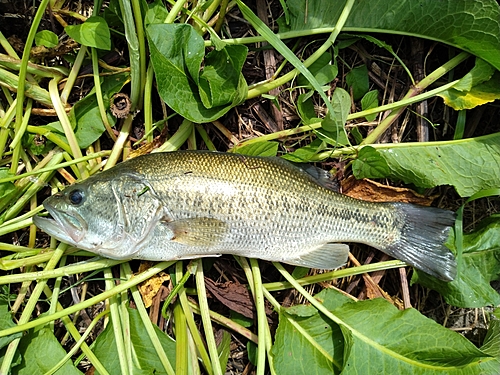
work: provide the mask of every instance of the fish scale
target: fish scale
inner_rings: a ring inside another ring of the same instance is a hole
[[[310,166],[297,165],[278,158],[251,157],[236,154],[201,151],[179,151],[168,153],[155,153],[129,160],[67,188],[62,192],[48,199],[43,203],[53,218],[36,217],[35,222],[39,227],[60,240],[107,257],[122,259],[168,260],[232,254],[311,267],[331,269],[346,263],[348,247],[340,242],[357,242],[370,245],[444,280],[452,280],[457,272],[453,254],[443,244],[454,219],[454,213],[440,209],[397,203],[374,203],[357,200],[338,193],[330,188],[325,172]],[[82,202],[72,203],[71,199],[82,195]]]

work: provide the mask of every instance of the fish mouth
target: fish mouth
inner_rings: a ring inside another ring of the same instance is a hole
[[[53,207],[47,204],[44,204],[44,208],[48,211],[51,217],[45,217],[37,216],[33,217],[33,221],[36,226],[51,236],[52,236],[63,242],[76,245],[83,239],[87,231],[87,225],[83,218],[78,214],[74,212],[70,213],[60,211]]]

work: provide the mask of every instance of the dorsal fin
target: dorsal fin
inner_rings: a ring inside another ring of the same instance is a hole
[[[293,165],[310,176],[317,184],[327,189],[332,190],[339,193],[339,187],[336,181],[333,180],[331,174],[327,171],[323,169],[310,164],[304,163],[299,163],[286,160],[287,162]]]

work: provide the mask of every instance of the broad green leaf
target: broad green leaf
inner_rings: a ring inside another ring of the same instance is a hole
[[[334,105],[335,111],[333,115],[334,122],[336,128],[343,128],[347,120],[348,115],[350,111],[351,106],[351,102],[349,94],[347,91],[339,87],[337,87],[334,92],[332,98],[332,104]],[[332,131],[333,129],[322,126],[328,131]]]
[[[442,185],[453,185],[459,194],[464,197],[470,196],[479,191],[500,186],[500,171],[498,167],[500,158],[500,132],[485,136],[452,141],[422,143],[408,143],[377,148],[378,152],[383,156],[390,168],[390,172],[386,177],[402,180],[406,183],[412,183],[417,186],[426,188]],[[361,174],[358,178],[372,178],[372,174]]]
[[[147,8],[145,19],[145,25],[147,26],[151,24],[160,24],[164,22],[168,15],[168,11],[164,5],[161,0],[156,0],[150,4],[147,4],[148,10]]]
[[[95,93],[77,102],[71,110],[69,116],[70,121],[76,129],[75,134],[76,139],[80,148],[86,148],[89,146],[99,138],[105,130],[105,128],[101,118],[95,95]],[[108,120],[112,125],[115,120],[108,112]]]
[[[284,309],[279,318],[279,323],[272,351],[276,373],[281,374],[308,375],[339,374],[343,363],[344,341],[342,333],[337,325],[315,311],[315,315],[303,317],[285,312],[289,309]],[[298,307],[294,307],[292,312],[296,311]],[[293,360],[299,358],[301,360]]]
[[[10,182],[3,182],[5,183],[0,183],[0,200],[7,199],[16,189],[14,183]],[[10,172],[8,168],[4,167],[0,168],[0,179],[10,177],[14,175]]]
[[[416,282],[431,289],[437,290],[444,298],[446,302],[454,306],[471,308],[482,307],[490,305],[496,306],[500,304],[500,294],[489,284],[493,281],[500,279],[500,216],[485,219],[484,223],[479,225],[478,229],[469,234],[465,234],[463,238],[463,249],[462,262],[459,267],[459,273],[454,281],[447,283],[438,280],[421,272],[417,272],[412,279],[412,282]],[[447,241],[453,248],[454,239]]]
[[[35,44],[38,46],[44,46],[48,48],[52,48],[57,46],[59,41],[58,40],[58,36],[53,32],[49,30],[43,30],[35,34]]]
[[[19,350],[22,355],[22,361],[20,365],[15,367],[15,373],[19,375],[40,375],[45,374],[57,364],[67,353],[49,328],[43,328],[34,332],[32,331],[22,338],[19,346]],[[53,374],[62,375],[84,375],[73,364],[70,359],[57,371]]]
[[[498,320],[498,313],[500,313],[500,309],[497,308],[493,314],[490,321],[490,325],[482,347],[481,346],[481,350],[497,358],[500,358],[500,320]]]
[[[416,309],[399,310],[384,299],[379,299],[354,302],[342,296],[336,291],[328,289],[315,296],[339,319],[340,327],[321,314],[317,313],[305,318],[290,314],[286,308],[282,310],[273,351],[274,361],[277,373],[310,374],[313,368],[317,374],[400,374],[441,374],[445,375],[497,374],[500,367],[499,360],[477,348],[461,335],[446,328],[423,316]],[[291,361],[290,358],[301,358],[301,361]]]
[[[498,361],[479,350],[463,336],[440,325],[422,315],[416,309],[408,309],[400,311],[384,299],[376,299],[353,303],[348,303],[332,312],[349,326],[352,340],[348,359],[345,361],[343,374],[383,373],[404,374],[433,374],[440,373],[449,375],[456,374],[481,374],[488,373],[493,374],[500,369]]]
[[[269,157],[276,156],[277,154],[279,143],[271,141],[263,141],[259,142],[253,143],[245,145],[239,147],[237,146],[231,149],[231,152],[244,155]]]
[[[476,58],[475,65],[470,72],[460,79],[458,83],[453,86],[454,89],[460,91],[470,91],[473,87],[477,85],[488,81],[492,77],[495,72],[495,68],[480,58]]]
[[[361,100],[361,104],[362,108],[363,111],[374,108],[378,107],[378,92],[377,90],[373,90],[366,93]],[[377,114],[366,115],[365,117],[367,121],[374,121],[377,116]]]
[[[324,142],[320,139],[315,139],[313,142],[290,153],[283,155],[283,158],[290,161],[299,163],[303,163],[311,161],[316,154],[321,151],[324,147]]]
[[[199,91],[203,104],[207,108],[212,108],[229,104],[239,104],[246,98],[247,88],[246,83],[244,79],[240,80],[241,76],[241,71],[248,51],[246,47],[241,45],[228,45],[220,51],[214,50],[206,56],[203,69],[199,77]]]
[[[351,100],[348,92],[338,86],[333,93],[332,98],[332,105],[334,109],[334,113],[328,113],[322,123],[322,128],[327,132],[331,133],[333,141],[341,145],[345,145],[349,143],[347,137],[344,126],[346,123],[351,107]]]
[[[97,16],[90,16],[83,24],[77,25],[70,25],[65,27],[65,30],[69,37],[73,38],[76,41],[81,44],[89,47],[93,47],[105,50],[111,50],[111,41],[109,28],[104,18]]]
[[[498,88],[500,83],[500,75],[495,73],[495,68],[480,58],[476,58],[476,63],[472,70],[467,74],[456,84],[452,88],[437,94],[443,98],[445,103],[456,110],[469,109],[492,101],[500,97],[500,89]]]
[[[476,85],[467,91],[463,90],[463,91],[458,90],[454,87],[442,92],[438,95],[444,99],[445,104],[456,110],[471,109],[477,106],[492,102],[497,99],[500,99],[500,72],[496,71],[492,77],[487,81]]]
[[[496,68],[500,70],[500,8],[496,0],[423,0],[419,1],[409,0],[373,0],[369,1],[356,1],[344,27],[344,31],[353,32],[385,33],[409,35],[441,42],[462,49],[480,57],[491,64]],[[334,26],[337,21],[346,1],[324,1],[288,0],[287,4],[290,16],[290,23],[280,22],[280,32],[304,30],[310,30]]]
[[[135,368],[133,373],[141,371],[145,373],[161,375],[166,373],[144,327],[139,314],[137,310],[129,308],[127,309],[130,319],[130,332],[131,344],[141,370]],[[120,375],[120,366],[118,360],[118,355],[113,332],[112,321],[110,321],[108,325],[95,341],[95,346],[93,351],[109,373],[111,375]],[[173,368],[175,368],[175,342],[155,325],[154,327],[156,334]]]
[[[147,32],[151,54],[151,59],[155,73],[160,96],[172,109],[187,119],[197,123],[212,121],[219,118],[233,107],[245,99],[246,91],[246,84],[240,72],[237,83],[233,73],[245,58],[244,48],[233,46],[226,51],[214,51],[209,60],[217,62],[217,67],[205,65],[200,80],[200,71],[205,51],[202,37],[189,24],[153,24],[147,27]],[[229,62],[232,73],[230,85],[226,88],[222,82],[225,78],[217,75],[225,74],[220,64],[224,61]],[[202,91],[203,99],[200,95],[200,86]],[[228,60],[229,54],[233,55]],[[206,104],[211,105],[209,109]],[[227,101],[222,105],[218,104]]]
[[[326,52],[322,55],[314,62],[308,67],[309,70],[314,76],[320,85],[324,85],[334,80],[337,76],[338,72],[338,68],[336,62],[333,58],[331,52]],[[312,89],[312,85],[308,81],[302,74],[297,77],[297,84],[300,86],[306,86]],[[332,58],[334,60],[332,65]]]
[[[373,178],[383,178],[387,176],[390,172],[389,166],[384,158],[380,154],[377,150],[369,146],[365,146],[360,150],[356,159],[353,163],[352,166],[353,173],[356,178],[361,178],[360,176],[370,175]]]
[[[11,328],[17,326],[12,320],[12,315],[10,311],[8,303],[2,299],[0,299],[0,330]],[[17,333],[8,336],[0,337],[0,349],[7,345],[16,338],[20,338],[22,335],[21,333]]]
[[[322,121],[317,116],[312,98],[312,90],[308,93],[300,94],[298,98],[296,104],[298,113],[302,121],[305,125]]]
[[[353,68],[350,72],[347,73],[346,77],[346,81],[350,88],[352,88],[353,95],[353,99],[356,101],[362,98],[368,91],[369,87],[369,83],[368,70],[365,64]]]

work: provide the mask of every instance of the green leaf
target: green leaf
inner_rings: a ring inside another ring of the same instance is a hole
[[[427,188],[442,185],[452,185],[462,197],[470,196],[479,191],[500,186],[500,170],[498,166],[500,158],[500,132],[485,136],[452,141],[420,143],[407,143],[385,148],[385,147],[376,148],[389,165],[390,172],[386,177],[414,184],[419,187]],[[357,178],[374,178],[370,173],[362,173]]]
[[[163,24],[168,15],[168,11],[164,5],[161,0],[156,0],[150,4],[147,4],[148,9],[146,12],[145,21],[145,25],[156,24]]]
[[[58,37],[56,34],[49,30],[43,30],[35,34],[35,44],[38,46],[44,46],[48,48],[52,48],[57,46],[59,41],[58,42]]]
[[[498,87],[500,83],[500,75],[495,73],[495,68],[480,58],[476,58],[475,65],[470,72],[463,77],[460,81],[451,88],[438,94],[443,98],[445,103],[456,110],[469,109],[492,101],[500,97],[500,91]]]
[[[299,315],[287,313],[288,309],[282,309],[279,318],[279,323],[272,351],[276,373],[281,374],[308,375],[339,374],[343,361],[344,342],[342,332],[336,324],[316,312],[314,315],[302,317]],[[298,309],[294,306],[292,313]],[[301,360],[292,360],[299,357]]]
[[[350,32],[372,32],[409,35],[441,42],[462,49],[480,57],[491,64],[496,68],[500,70],[500,8],[495,0],[423,0],[419,1],[409,0],[373,0],[369,1],[356,1],[343,29]],[[288,0],[287,4],[290,16],[290,23],[280,22],[280,32],[304,30],[311,30],[328,27],[333,27],[337,21],[346,1],[324,1]]]
[[[361,100],[361,104],[362,108],[363,111],[374,108],[378,107],[378,92],[377,90],[373,90],[366,93]],[[377,114],[366,115],[365,117],[367,121],[373,121],[377,118]]]
[[[296,103],[297,107],[297,111],[302,121],[305,125],[322,121],[317,116],[312,98],[313,91],[307,92],[309,93],[300,94],[298,98]]]
[[[65,30],[69,37],[73,38],[76,41],[81,44],[89,47],[93,47],[105,50],[111,50],[111,41],[109,28],[104,18],[97,16],[90,16],[83,24],[77,25],[70,25],[65,27]]]
[[[363,140],[363,136],[360,131],[358,127],[352,127],[350,131],[350,136],[354,138],[354,144],[360,144]]]
[[[473,87],[477,85],[488,81],[492,77],[496,70],[495,68],[480,58],[476,58],[475,65],[470,72],[465,75],[458,83],[453,86],[454,89],[460,91],[470,91]]]
[[[230,353],[231,335],[228,331],[224,330],[223,329],[223,334],[222,339],[220,343],[217,348],[217,352],[218,352],[221,369],[226,369],[228,360]]]
[[[315,139],[314,141],[307,145],[298,149],[293,152],[283,155],[283,158],[290,161],[299,163],[303,163],[311,161],[316,154],[321,151],[324,147],[324,142],[320,139]]]
[[[349,143],[347,137],[344,126],[346,123],[351,107],[351,100],[349,94],[344,89],[337,87],[333,93],[332,98],[332,104],[334,109],[334,113],[328,113],[324,120],[322,122],[322,129],[333,134],[331,139],[335,142],[341,145],[345,145]]]
[[[488,81],[480,83],[471,87],[469,90],[459,90],[454,87],[451,88],[438,94],[440,96],[444,99],[445,104],[456,110],[471,109],[477,106],[492,102],[497,99],[500,99],[500,72],[496,71],[492,77]],[[468,77],[465,82],[459,81],[460,87],[463,87],[472,83]]]
[[[246,47],[241,45],[228,45],[220,51],[214,50],[208,54],[205,59],[205,65],[199,77],[199,92],[203,103],[206,108],[212,108],[229,104],[239,104],[246,98],[247,88],[244,78],[240,82],[242,68],[248,51]]]
[[[101,118],[95,95],[95,93],[77,102],[71,110],[69,116],[70,122],[76,127],[75,136],[80,148],[86,148],[89,146],[99,138],[105,130],[105,128]],[[115,119],[108,113],[108,121],[113,124]]]
[[[234,322],[242,326],[247,328],[252,326],[254,323],[253,319],[246,317],[243,315],[232,310],[230,310],[230,319]]]
[[[46,154],[50,150],[54,148],[54,144],[46,139],[41,139],[40,135],[25,133],[22,138],[22,146],[28,149],[36,155],[41,155]],[[1,199],[1,192],[0,197]]]
[[[316,308],[311,305],[296,305],[290,307],[286,309],[287,314],[292,316],[305,318],[310,317],[317,314],[317,312]]]
[[[166,374],[162,364],[144,327],[138,311],[134,309],[126,308],[130,318],[130,342],[141,370],[145,373],[161,375]],[[111,375],[120,375],[120,366],[118,360],[118,355],[113,332],[113,323],[111,320],[104,331],[99,335],[95,341],[94,353]],[[155,332],[173,368],[175,368],[175,342],[155,325],[154,327]],[[139,373],[139,369],[134,369],[136,371]]]
[[[246,47],[238,46],[228,46],[223,51],[213,51],[208,57],[202,73],[200,71],[204,55],[204,43],[202,38],[189,24],[153,24],[147,27],[147,32],[151,54],[151,59],[155,73],[160,96],[172,109],[187,119],[197,123],[212,121],[219,118],[233,107],[243,101],[246,96],[246,83],[240,71],[246,56]],[[225,76],[229,71],[230,77]]]
[[[0,330],[11,328],[17,326],[12,320],[12,316],[9,307],[8,303],[2,299],[0,299]],[[21,337],[23,333],[18,333],[7,336],[0,337],[0,349],[4,347],[9,344],[13,340]],[[4,177],[6,176],[1,176]]]
[[[324,85],[334,80],[337,76],[338,72],[338,68],[335,60],[333,58],[333,65],[332,62],[332,55],[330,52],[326,52],[322,55],[314,62],[308,67],[309,70],[314,76],[320,85]],[[297,84],[300,86],[305,86],[312,89],[312,86],[306,78],[302,74],[297,77]]]
[[[260,142],[252,143],[247,145],[239,146],[234,147],[231,151],[232,152],[245,155],[254,156],[272,157],[277,155],[278,148],[279,144],[278,142],[268,141],[262,141]]]
[[[368,70],[365,64],[353,68],[350,72],[347,73],[346,77],[346,81],[348,85],[352,88],[353,95],[353,99],[356,101],[360,99],[368,92],[369,87],[369,83]]]
[[[421,272],[414,274],[412,281],[439,292],[450,305],[471,308],[482,307],[491,305],[495,306],[500,304],[500,294],[490,285],[491,281],[500,280],[500,216],[485,219],[473,233],[463,235],[463,249],[462,262],[459,267],[459,273],[454,281],[447,283],[438,280]],[[448,242],[452,248],[455,241],[453,236]]]
[[[353,173],[355,177],[359,179],[363,176],[369,175],[373,178],[383,178],[387,176],[390,172],[389,166],[384,158],[380,154],[377,150],[369,146],[365,146],[359,151],[357,159],[353,161],[352,167]]]
[[[20,365],[15,367],[15,373],[21,375],[41,375],[46,373],[56,365],[67,353],[49,328],[43,328],[34,332],[32,331],[22,338],[19,346],[19,350],[22,355],[22,361]],[[57,371],[53,374],[64,375],[83,375],[73,364],[70,359]]]
[[[500,309],[497,308],[492,315],[490,322],[490,326],[485,337],[483,345],[481,349],[485,352],[500,359],[500,320],[498,320],[498,317],[494,317],[500,313]]]
[[[5,182],[0,184],[0,199],[5,199],[7,200],[10,195],[16,191],[16,188],[13,182]],[[10,172],[9,168],[3,167],[1,168],[0,169],[0,179],[10,177],[14,176]]]
[[[306,318],[288,313],[288,309],[282,309],[274,346],[272,352],[277,373],[310,374],[313,368],[316,374],[402,374],[445,374],[449,375],[488,374],[495,375],[500,367],[499,361],[476,347],[461,335],[446,328],[427,318],[414,309],[400,311],[384,299],[378,299],[355,302],[346,298],[336,291],[327,289],[315,296],[339,319],[340,327],[321,314],[317,313]],[[291,361],[290,358],[301,358],[301,361]]]
[[[256,344],[252,341],[248,341],[246,345],[247,349],[248,360],[254,365],[258,364],[257,363],[257,344]]]
[[[300,279],[304,277],[309,273],[310,269],[310,268],[298,266],[296,266],[293,271],[292,273],[292,277],[293,277],[296,279]]]

